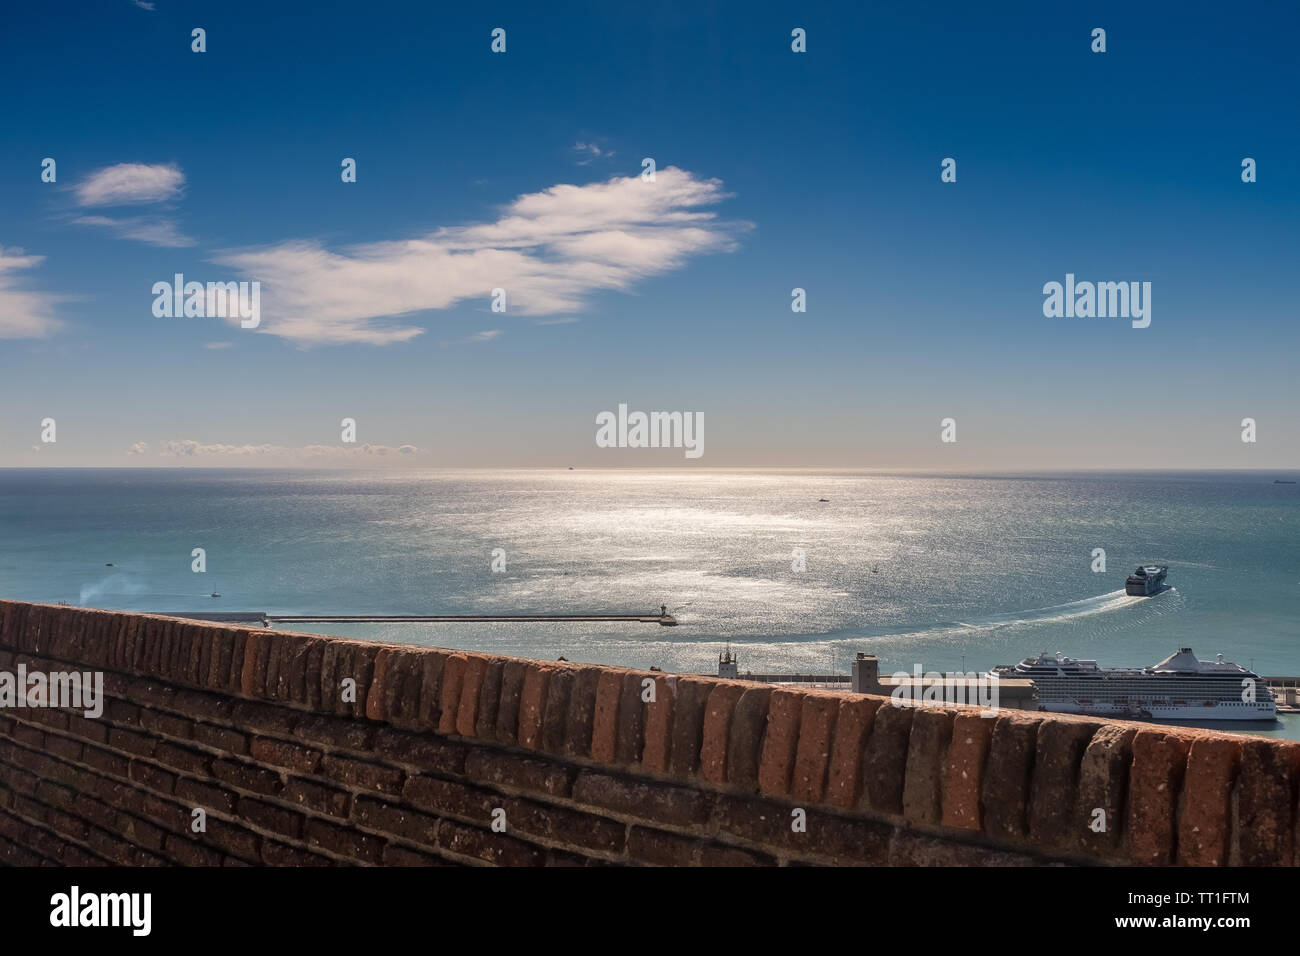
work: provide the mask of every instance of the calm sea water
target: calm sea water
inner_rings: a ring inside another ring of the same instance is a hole
[[[884,671],[982,669],[1044,650],[1096,658],[1104,665],[1147,665],[1186,645],[1204,659],[1220,653],[1263,674],[1300,675],[1300,485],[1274,484],[1275,473],[949,477],[796,472],[458,471],[372,474],[253,470],[20,470],[0,470],[0,595],[10,598],[146,611],[240,610],[339,614],[648,612],[666,603],[682,623],[676,628],[632,624],[310,625],[317,632],[552,658],[710,673],[729,640],[744,671],[845,671],[858,650],[879,655]],[[1136,564],[1169,563],[1171,589],[1151,599],[1125,597],[1123,580]],[[206,549],[207,573],[191,572],[191,550]],[[505,572],[491,572],[492,551],[505,549]],[[1106,571],[1092,571],[1094,548],[1106,549]],[[793,572],[794,549],[803,549],[807,570]]]

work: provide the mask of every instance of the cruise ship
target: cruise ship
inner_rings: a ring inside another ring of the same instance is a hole
[[[1126,594],[1133,596],[1150,596],[1160,590],[1168,571],[1167,566],[1151,565],[1144,565],[1137,568],[1126,580]]]
[[[988,676],[1033,680],[1041,710],[1126,719],[1208,721],[1231,720],[1267,721],[1276,720],[1276,703],[1266,683],[1256,674],[1219,656],[1215,661],[1198,661],[1191,648],[1182,648],[1159,663],[1146,668],[1101,668],[1095,660],[1078,660],[1044,653],[1011,666],[993,668]]]

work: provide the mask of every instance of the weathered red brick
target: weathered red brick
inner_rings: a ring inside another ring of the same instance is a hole
[[[914,711],[912,707],[894,706],[892,702],[880,706],[876,711],[862,756],[863,802],[871,809],[888,813],[901,814],[908,743]]]
[[[299,812],[260,800],[244,797],[238,801],[237,813],[240,817],[262,829],[296,839],[302,835],[305,817]]]
[[[731,715],[726,754],[727,782],[733,787],[754,791],[758,790],[758,777],[763,739],[766,729],[769,706],[773,687],[747,687],[741,694]]]
[[[356,759],[335,754],[326,754],[320,760],[320,773],[348,785],[369,789],[384,793],[399,793],[405,775],[400,769],[369,761]]]
[[[975,712],[961,711],[955,717],[944,782],[941,823],[945,826],[959,829],[982,830],[980,799],[985,761],[993,729],[994,721]]]
[[[283,782],[280,774],[255,765],[229,759],[220,758],[214,760],[212,766],[212,776],[234,787],[258,793],[270,795],[278,793],[283,788]]]
[[[1193,739],[1189,749],[1177,835],[1177,862],[1182,865],[1201,866],[1218,866],[1227,863],[1231,833],[1231,795],[1241,762],[1240,739],[1208,735]]]
[[[590,754],[592,759],[602,763],[612,764],[616,762],[618,722],[618,709],[622,686],[622,672],[613,670],[602,670],[598,677],[592,723]]]
[[[462,681],[462,690],[455,724],[457,733],[462,736],[475,737],[477,714],[483,682],[488,668],[489,660],[481,655],[472,655],[467,658],[466,668]]]
[[[508,832],[561,845],[567,848],[578,848],[610,854],[620,854],[624,848],[627,825],[606,818],[561,807],[527,800],[507,799],[502,802]]]
[[[640,762],[644,745],[644,697],[647,691],[647,682],[653,679],[650,675],[639,672],[627,672],[623,676],[618,708],[615,755],[617,762],[624,765],[634,765]]]
[[[365,703],[365,715],[368,719],[376,721],[387,721],[388,715],[384,699],[387,688],[389,662],[393,654],[392,649],[383,648],[378,651],[374,660],[374,668]]]
[[[1043,721],[1037,732],[1035,760],[1032,775],[1028,822],[1031,841],[1043,848],[1070,848],[1075,842],[1071,829],[1075,818],[1075,802],[1079,789],[1079,776],[1085,752],[1094,734],[1105,725],[1094,721],[1053,719]]]
[[[315,773],[323,757],[322,751],[273,738],[265,737],[253,737],[249,747],[251,756],[259,762],[287,768],[304,773]]]
[[[716,683],[709,696],[705,712],[700,753],[700,776],[708,782],[720,785],[727,782],[727,771],[726,762],[732,715],[737,704],[745,689],[743,685],[732,683]]]
[[[520,756],[487,749],[474,749],[467,756],[464,769],[467,776],[473,780],[504,785],[514,788],[556,796],[567,796],[571,789],[574,771],[568,767],[551,761]]]
[[[698,790],[647,783],[627,778],[586,771],[579,773],[573,787],[573,801],[595,807],[599,807],[637,818],[683,826],[703,824],[708,818],[712,804],[710,796]]]
[[[403,805],[369,797],[359,797],[357,801],[353,819],[360,825],[373,830],[377,830],[415,842],[433,846],[436,842],[436,831],[441,821],[439,817],[417,811]]]
[[[1294,798],[1300,754],[1300,744],[1262,739],[1242,738],[1241,765],[1238,781],[1237,815],[1233,829],[1234,836],[1231,862],[1235,865],[1252,866],[1291,865],[1293,856],[1295,811]]]
[[[525,662],[517,660],[507,660],[503,666],[499,699],[497,707],[496,738],[504,744],[516,744],[519,724],[520,697],[525,675]]]
[[[1188,740],[1183,736],[1152,729],[1138,730],[1132,744],[1133,760],[1131,767],[1127,827],[1128,851],[1134,861],[1148,865],[1167,864],[1173,862],[1175,831],[1175,812],[1188,752]]]
[[[934,825],[940,822],[942,814],[942,783],[947,764],[947,752],[952,738],[954,711],[927,706],[916,709],[910,731],[907,756],[905,764],[902,803],[904,817],[914,823]]]
[[[251,698],[262,696],[263,692],[270,646],[268,636],[258,632],[249,631],[247,635],[244,648],[240,690],[243,696]]]
[[[703,735],[703,726],[708,699],[715,682],[702,678],[683,677],[678,679],[674,710],[670,772],[674,777],[685,778],[695,773],[698,767]]]
[[[995,839],[1019,841],[1025,839],[1028,833],[1027,817],[1032,768],[1036,749],[1036,736],[1040,720],[1016,713],[1004,713],[996,718],[990,742],[981,791],[981,802],[984,812],[984,832]]]
[[[654,690],[653,699],[645,704],[645,740],[641,758],[641,766],[648,771],[658,773],[668,773],[671,754],[671,741],[676,679],[664,674],[656,674],[654,678]]]
[[[306,842],[310,845],[329,850],[352,859],[373,863],[380,862],[385,841],[378,837],[364,834],[352,828],[313,818],[307,820],[304,834]]]
[[[791,800],[818,803],[824,795],[835,726],[841,700],[839,695],[829,693],[809,692],[804,697],[799,723],[799,733],[790,792]]]
[[[451,821],[443,821],[438,830],[438,844],[449,852],[501,866],[541,866],[545,861],[545,853],[538,848],[504,834],[494,833],[489,830],[462,825]]]
[[[649,828],[633,826],[627,840],[627,855],[629,860],[650,865],[663,866],[692,866],[696,860],[700,844],[699,840]]]
[[[555,665],[539,663],[528,663],[525,668],[523,684],[521,690],[517,739],[518,746],[530,750],[538,750],[541,740],[541,733],[548,686]]]
[[[373,750],[374,754],[394,762],[457,775],[463,772],[468,748],[465,743],[433,736],[382,728],[374,737]]]
[[[441,815],[448,814],[485,826],[491,823],[493,810],[501,806],[506,798],[490,790],[461,783],[418,774],[408,779],[401,792],[403,800],[417,808]]]
[[[789,793],[791,780],[798,741],[800,717],[802,712],[804,695],[800,692],[782,689],[773,690],[769,703],[767,727],[762,748],[758,777],[759,789],[769,796],[783,796]]]
[[[489,659],[480,689],[473,736],[486,740],[494,739],[500,701],[502,679],[505,661],[501,659]]]
[[[351,807],[352,796],[348,791],[292,777],[279,795],[279,799],[322,813],[338,817],[347,817]]]
[[[1112,857],[1119,848],[1124,830],[1122,813],[1132,758],[1132,741],[1137,731],[1134,726],[1122,724],[1107,724],[1095,733],[1084,753],[1080,768],[1078,791],[1071,833],[1077,848],[1105,858]]]

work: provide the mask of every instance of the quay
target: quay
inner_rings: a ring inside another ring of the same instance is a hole
[[[812,686],[848,685],[844,689],[857,693],[891,697],[900,687],[908,699],[921,700],[928,692],[937,700],[969,700],[983,696],[1004,708],[1038,711],[1037,689],[1031,680],[1004,678],[993,681],[980,674],[952,674],[909,676],[901,680],[890,676],[880,677],[878,657],[859,652],[854,660],[851,674],[757,674],[739,671],[737,657],[729,648],[719,656],[717,676],[721,678]]]
[[[1273,694],[1275,699],[1277,712],[1281,714],[1295,714],[1300,713],[1300,677],[1288,676],[1261,676],[1261,679]]]
[[[253,624],[268,627],[280,624],[323,623],[560,623],[613,622],[650,623],[668,627],[677,626],[677,620],[664,609],[658,614],[558,614],[524,615],[277,615],[264,612],[155,612],[162,616],[223,623]]]

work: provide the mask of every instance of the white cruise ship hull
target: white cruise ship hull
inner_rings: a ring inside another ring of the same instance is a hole
[[[1077,701],[1045,701],[1039,700],[1040,710],[1054,712],[1122,719],[1148,719],[1162,721],[1271,721],[1276,719],[1276,705],[1272,702],[1211,702],[1207,704],[1179,705],[1150,703],[1123,705],[1101,704],[1084,704]]]

